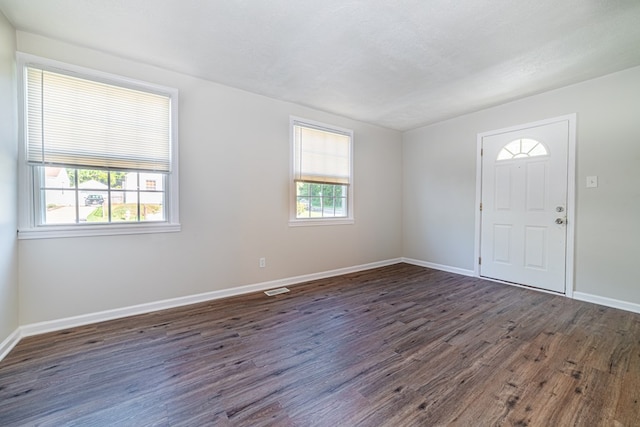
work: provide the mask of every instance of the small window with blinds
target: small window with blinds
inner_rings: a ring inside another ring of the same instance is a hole
[[[292,183],[293,205],[290,223],[293,225],[349,223],[353,222],[352,196],[353,192],[352,156],[353,146],[353,131],[303,119],[291,118],[292,150]]]
[[[20,232],[22,238],[55,237],[69,235],[124,234],[136,232],[175,231],[178,224],[177,195],[177,145],[175,129],[177,110],[177,91],[119,77],[63,65],[39,59],[23,61],[24,77],[24,167],[30,183],[22,186],[31,192],[28,202],[21,204],[28,207],[29,215],[24,215]],[[162,228],[172,224],[171,231]]]

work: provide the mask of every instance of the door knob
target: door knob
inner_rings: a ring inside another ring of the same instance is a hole
[[[566,220],[562,218],[557,218],[555,221],[556,224],[560,225],[565,224]]]

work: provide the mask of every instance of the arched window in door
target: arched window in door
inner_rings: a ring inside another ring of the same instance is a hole
[[[505,145],[500,151],[497,158],[498,161],[503,160],[508,160],[522,158],[548,155],[548,151],[544,144],[536,140],[527,138],[514,140]]]

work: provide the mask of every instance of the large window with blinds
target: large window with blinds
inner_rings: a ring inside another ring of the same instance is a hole
[[[352,169],[353,131],[309,120],[291,117],[292,167],[292,207],[290,225],[353,223],[353,173]]]
[[[21,190],[22,196],[20,238],[57,237],[71,235],[122,234],[179,230],[178,212],[177,133],[177,90],[84,69],[28,55],[19,55],[23,84],[23,131],[21,155]]]

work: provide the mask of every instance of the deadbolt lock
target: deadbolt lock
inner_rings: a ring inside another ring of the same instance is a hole
[[[557,208],[556,206],[556,212],[560,212],[559,213],[564,211],[564,208],[562,206],[558,206]]]

